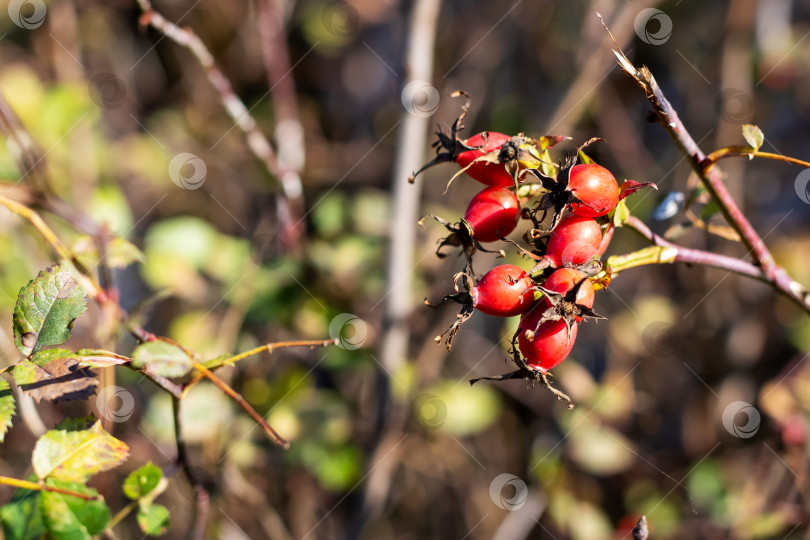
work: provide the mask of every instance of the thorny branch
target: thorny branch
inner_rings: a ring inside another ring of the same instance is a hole
[[[639,68],[632,64],[614,41],[615,48],[614,52],[621,67],[645,93],[653,108],[654,117],[664,128],[684,155],[703,185],[717,204],[729,225],[738,233],[743,243],[747,246],[754,258],[756,266],[760,269],[764,281],[793,301],[806,312],[810,314],[810,291],[789,276],[785,269],[777,265],[761,236],[755,230],[731,196],[722,179],[721,170],[715,165],[715,160],[724,157],[718,155],[711,159],[704,154],[684,125],[672,105],[667,99],[649,69],[644,66]]]

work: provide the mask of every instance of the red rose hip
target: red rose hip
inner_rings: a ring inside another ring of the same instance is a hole
[[[474,232],[474,238],[480,242],[491,242],[508,235],[515,229],[520,213],[520,207],[518,199],[512,191],[502,188],[486,188],[473,197],[469,204],[465,213],[464,218],[471,226]]]
[[[496,187],[514,186],[514,180],[508,172],[502,163],[495,163],[484,161],[473,163],[477,158],[494,151],[498,151],[503,145],[511,140],[511,136],[495,132],[482,132],[462,142],[466,145],[472,147],[481,147],[459,153],[456,160],[457,164],[463,168],[468,167],[465,172],[474,179],[486,185]]]
[[[529,275],[522,269],[514,265],[504,264],[494,268],[487,273],[472,290],[471,294],[475,308],[484,313],[491,315],[507,317],[518,315],[527,311],[532,306],[534,299],[533,283]]]
[[[568,188],[582,203],[572,203],[570,207],[573,214],[586,217],[597,217],[605,215],[615,208],[619,200],[620,189],[614,176],[605,168],[594,163],[577,165],[571,168],[569,177]]]
[[[537,324],[546,308],[545,303],[536,303],[533,308],[522,316],[519,325],[518,343],[519,349],[529,367],[542,371],[550,370],[562,362],[569,354],[574,344],[577,335],[578,325],[574,324],[571,328],[570,336],[565,322],[561,320],[552,320]],[[526,337],[526,331],[535,332],[532,340]]]
[[[551,233],[546,250],[546,256],[555,267],[570,266],[577,266],[589,261],[598,253],[602,239],[601,229],[598,223],[592,218],[575,215],[569,215],[561,220]]]

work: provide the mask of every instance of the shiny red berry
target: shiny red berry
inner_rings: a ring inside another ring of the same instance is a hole
[[[494,268],[487,273],[471,291],[472,298],[475,308],[486,314],[506,317],[515,316],[525,312],[532,306],[534,299],[533,283],[530,277],[522,268],[509,264],[504,264]]]
[[[473,162],[478,158],[492,152],[499,151],[504,144],[511,141],[512,137],[505,134],[494,132],[483,132],[469,138],[462,142],[468,147],[481,147],[459,153],[456,159],[457,164],[463,168],[469,166],[465,172],[474,179],[486,185],[496,187],[514,186],[514,180],[507,171],[503,163],[484,161]]]
[[[508,235],[515,229],[520,213],[519,201],[514,193],[506,188],[485,188],[471,199],[463,218],[471,225],[474,232],[473,237],[480,242],[491,242]]]
[[[597,217],[605,215],[615,208],[619,200],[620,189],[614,176],[605,168],[596,163],[577,165],[571,168],[568,184],[568,188],[581,203],[572,203],[570,206],[572,213],[586,217]]]
[[[569,215],[560,221],[550,235],[546,251],[546,256],[555,267],[568,266],[577,266],[589,261],[598,253],[602,239],[601,229],[598,223],[592,218],[575,215]]]
[[[519,349],[529,367],[542,371],[550,370],[563,361],[569,354],[574,344],[577,335],[578,325],[574,324],[571,328],[570,337],[567,325],[563,320],[551,320],[540,323],[538,328],[538,323],[546,308],[544,303],[538,302],[533,308],[522,316],[519,325],[518,343]],[[526,335],[526,331],[535,332],[530,340]]]

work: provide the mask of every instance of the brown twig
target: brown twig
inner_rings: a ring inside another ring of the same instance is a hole
[[[318,347],[324,347],[336,344],[336,340],[298,340],[296,341],[290,341],[269,343],[232,356],[223,360],[219,366],[211,369],[212,372],[226,365],[231,365],[243,359],[265,352],[271,353],[277,349],[299,347],[309,347],[310,349]],[[198,373],[185,385],[182,391],[181,397],[188,393],[190,389],[206,376],[202,373]]]
[[[239,394],[218,377],[210,370],[198,362],[194,362],[194,367],[234,401],[248,413],[254,421],[262,427],[271,440],[285,449],[289,449],[290,443],[279,435],[255,409]]]
[[[172,401],[173,407],[173,415],[177,453],[177,463],[182,469],[194,491],[195,507],[195,514],[192,528],[188,536],[193,540],[202,540],[204,536],[205,528],[208,516],[210,496],[204,485],[202,480],[192,467],[184,437],[183,438],[180,417],[180,399],[175,397]]]
[[[737,231],[745,245],[752,251],[756,261],[771,280],[775,277],[776,265],[770,253],[761,238],[733,200],[722,180],[720,172],[701,150],[678,116],[677,112],[665,96],[649,69],[644,66],[636,68],[619,49],[615,53],[622,68],[644,92],[653,107],[654,118],[661,124],[673,140],[712,197],[716,201],[727,221]]]
[[[770,279],[759,266],[737,258],[706,251],[688,248],[674,244],[655,234],[638,218],[631,216],[623,224],[632,229],[651,242],[653,246],[628,254],[611,256],[606,263],[613,277],[625,270],[636,267],[653,264],[667,264],[679,262],[713,267],[756,279],[775,288],[806,311],[810,311],[810,306],[807,302],[808,293],[804,287],[786,274],[777,274],[777,281]]]

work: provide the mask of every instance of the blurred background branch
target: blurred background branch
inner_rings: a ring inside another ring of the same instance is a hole
[[[386,286],[384,297],[383,329],[380,348],[381,368],[377,377],[377,419],[375,423],[379,432],[370,463],[368,476],[363,487],[363,495],[355,523],[347,530],[346,539],[360,534],[367,521],[377,519],[383,510],[390,493],[392,482],[398,468],[404,426],[407,416],[407,400],[392,398],[392,379],[402,374],[403,368],[409,360],[411,332],[410,320],[415,305],[413,288],[414,272],[419,266],[415,258],[416,230],[422,190],[420,183],[410,184],[408,179],[424,160],[431,117],[405,105],[399,123],[398,142],[391,182],[393,208],[390,220]],[[416,97],[407,95],[407,88],[421,85],[426,93],[415,99],[431,100],[436,89],[427,82],[433,80],[436,35],[442,0],[416,0],[410,13],[403,66],[402,102]]]

